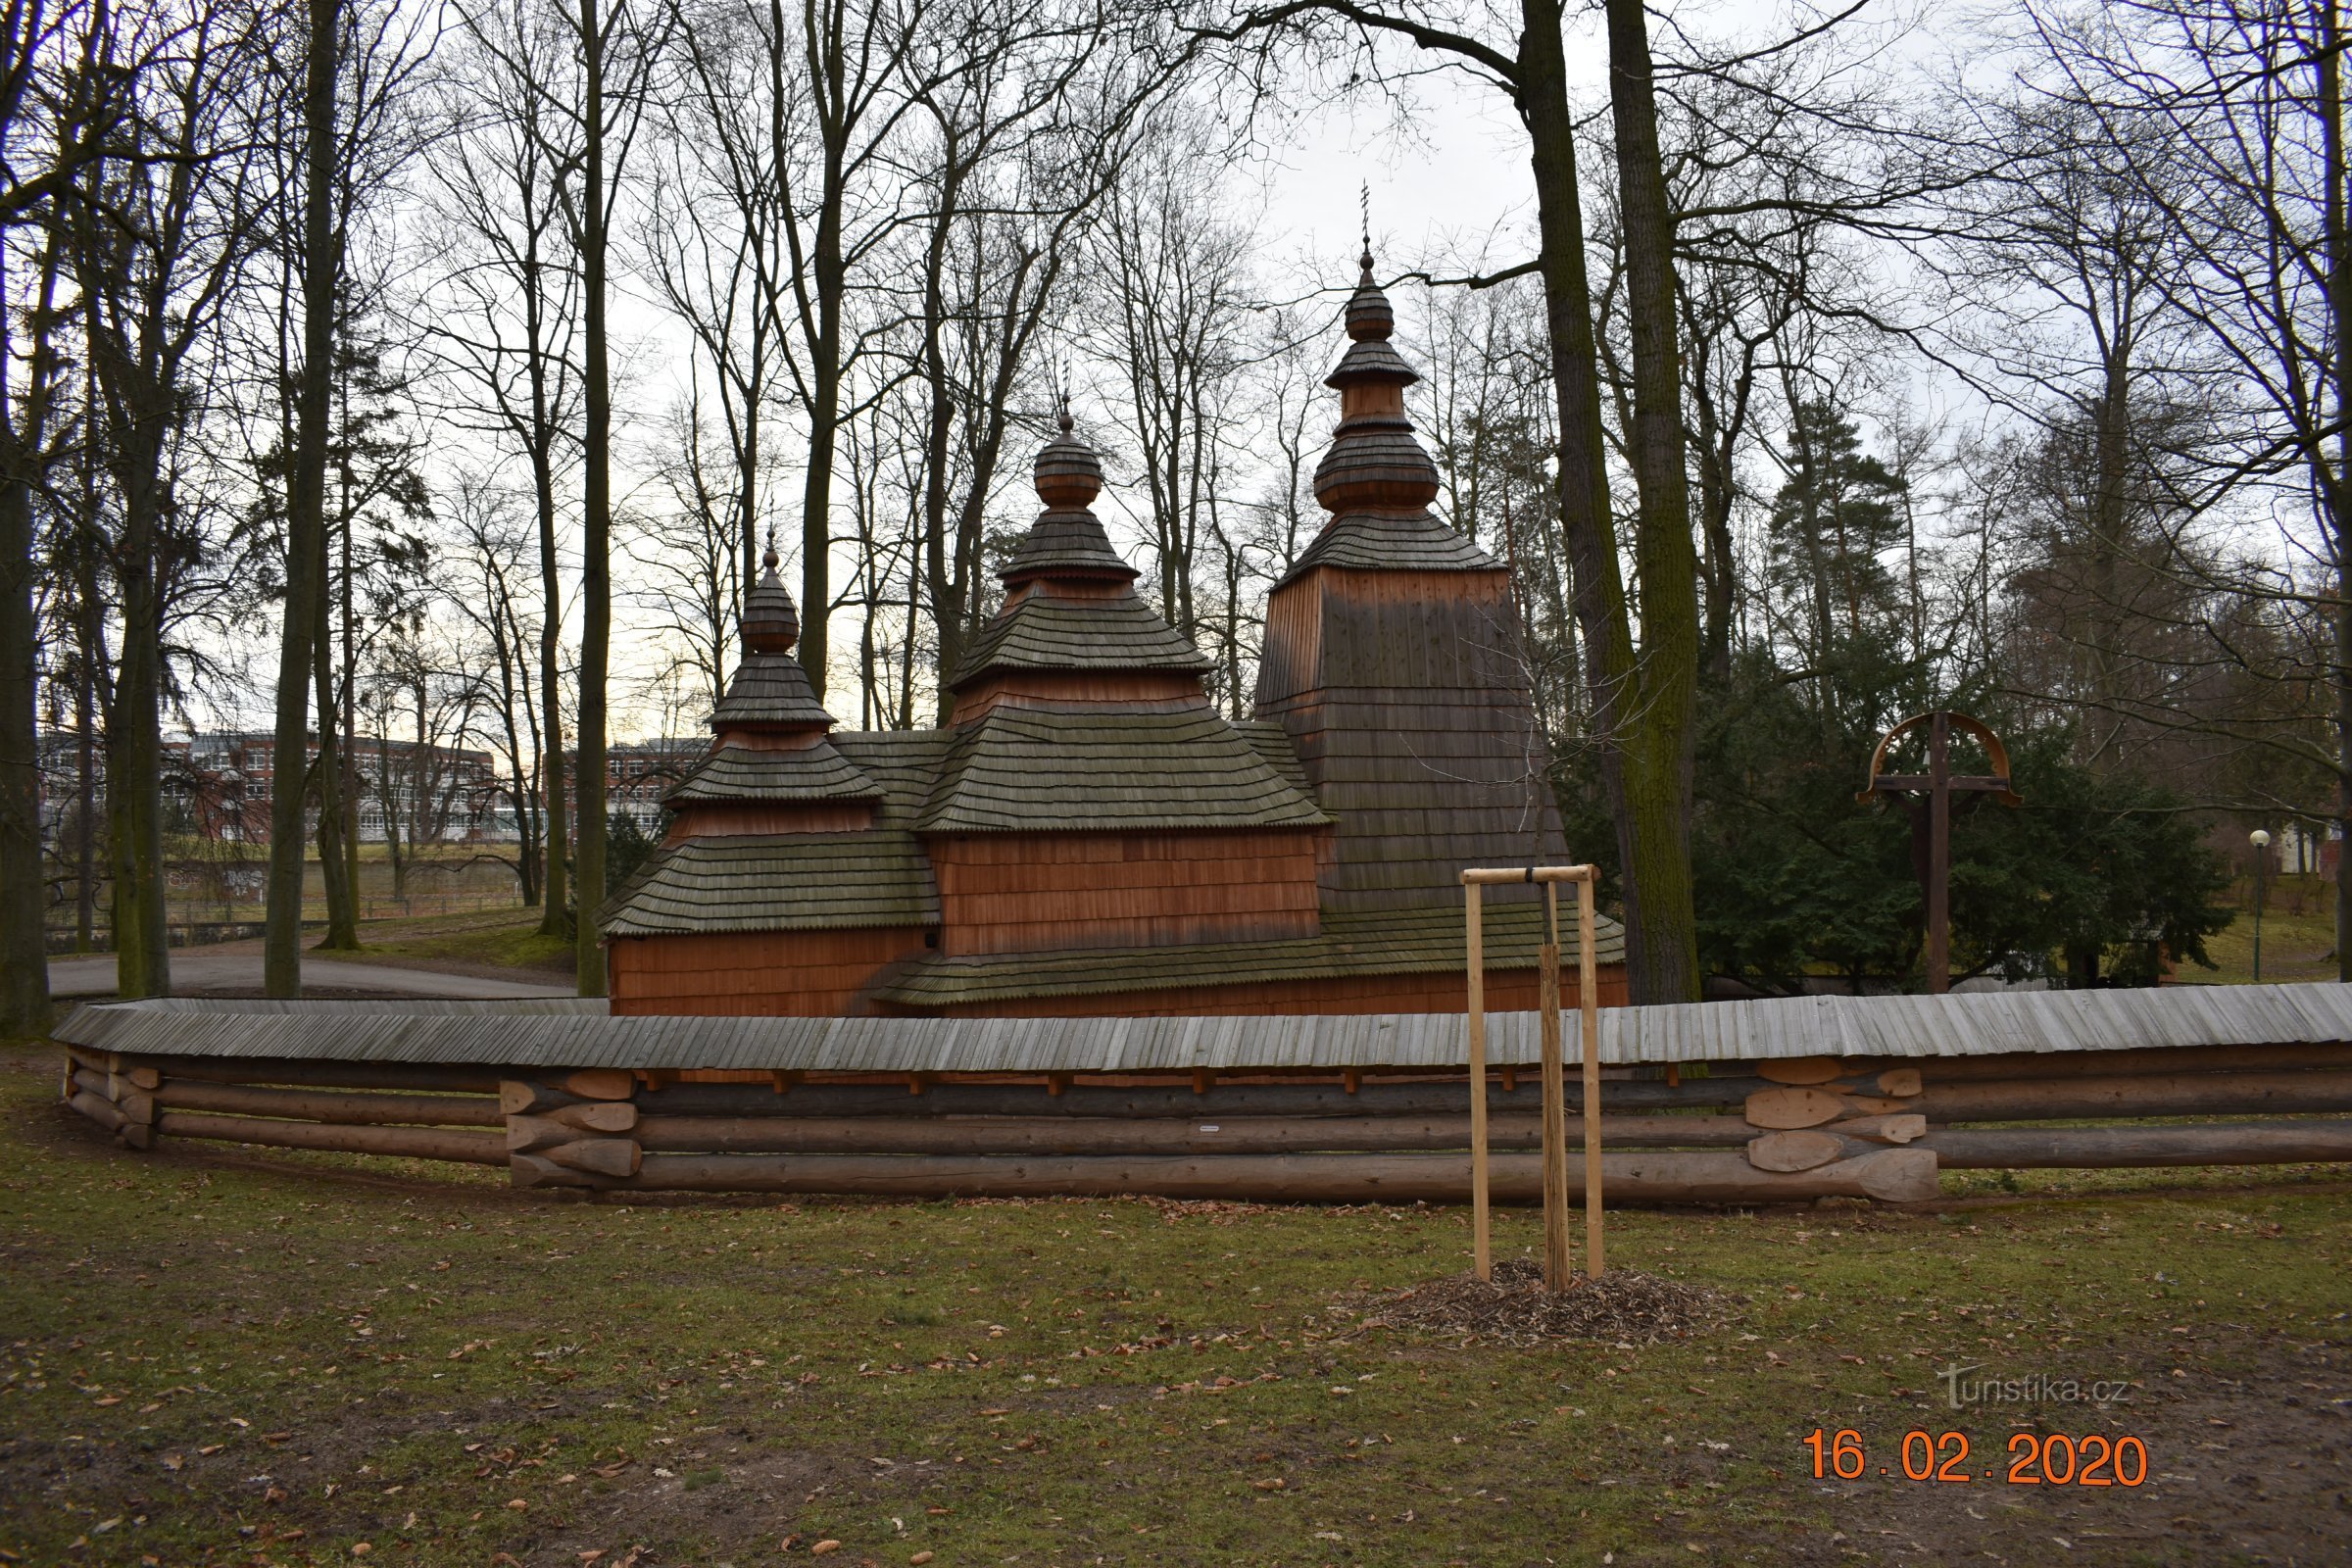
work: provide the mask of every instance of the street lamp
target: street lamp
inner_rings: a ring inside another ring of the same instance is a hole
[[[2255,852],[2254,895],[2255,914],[2253,949],[2253,979],[2256,984],[2261,982],[2261,942],[2264,900],[2264,878],[2268,860],[2267,851],[2273,839],[2267,830],[2257,827],[2248,836]]]

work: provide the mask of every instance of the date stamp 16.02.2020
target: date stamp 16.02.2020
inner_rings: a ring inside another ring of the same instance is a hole
[[[1962,1484],[1994,1481],[2015,1485],[2137,1488],[2148,1478],[2149,1464],[2146,1445],[2135,1435],[2013,1433],[2000,1462],[1984,1467],[1968,1436],[1957,1430],[1935,1432],[1916,1427],[1901,1435],[1897,1464],[1874,1463],[1858,1430],[1816,1428],[1799,1445],[1810,1452],[1813,1478],[1857,1481],[1871,1474],[1922,1482]]]

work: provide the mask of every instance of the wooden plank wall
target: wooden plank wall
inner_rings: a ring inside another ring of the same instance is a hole
[[[663,842],[673,844],[696,838],[810,833],[861,832],[872,827],[876,808],[869,802],[823,801],[807,803],[773,802],[704,802],[687,805],[679,812]]]
[[[1380,572],[1323,568],[1280,591],[1271,606],[1257,714],[1283,723],[1323,805],[1339,818],[1332,861],[1322,876],[1328,906],[1345,911],[1411,906],[1454,890],[1462,866],[1563,859],[1566,849],[1549,790],[1531,777],[1546,760],[1525,676],[1512,656],[1515,633],[1501,572]],[[1527,890],[1496,890],[1496,898],[1526,898]]]
[[[1022,670],[1000,672],[956,694],[954,719],[957,724],[975,721],[997,706],[1030,706],[1042,703],[1095,705],[1116,708],[1125,711],[1185,711],[1202,706],[1200,677],[1189,673],[1138,672],[1075,672],[1059,670]]]
[[[921,928],[884,928],[754,933],[710,933],[687,936],[617,938],[609,947],[612,1012],[618,1014],[842,1016],[849,1011],[859,991],[886,962],[927,951]]]
[[[1325,829],[1133,833],[939,835],[928,841],[943,912],[942,953],[963,955],[1308,937],[1320,930],[1316,842]]]

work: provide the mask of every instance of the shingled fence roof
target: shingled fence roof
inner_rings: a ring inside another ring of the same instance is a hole
[[[602,1002],[287,1002],[169,999],[79,1006],[53,1035],[88,1049],[213,1057],[491,1064],[503,1066],[852,1072],[1100,1072],[1462,1067],[1467,1055],[1461,1014],[1015,1019],[606,1016]],[[2352,1045],[2352,986],[2326,984],[1883,997],[1819,997],[1601,1009],[1601,1060],[1618,1065],[1761,1060],[1814,1054],[1874,1058],[2305,1044]],[[1496,1065],[1527,1065],[1541,1059],[1535,1013],[1493,1014],[1488,1056]]]

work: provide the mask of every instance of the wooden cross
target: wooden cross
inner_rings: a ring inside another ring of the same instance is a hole
[[[1920,797],[1901,801],[1913,819],[1915,864],[1924,886],[1926,904],[1928,987],[1930,994],[1945,994],[1950,984],[1948,895],[1952,795],[1990,795],[2002,805],[2016,807],[2024,803],[2011,787],[2010,765],[2004,745],[1989,727],[1970,715],[1952,710],[1936,710],[1908,717],[1887,731],[1872,754],[1867,785],[1855,798],[1865,804],[1879,798]],[[1892,745],[1903,735],[1924,725],[1929,733],[1929,771],[1924,774],[1883,774],[1880,770]],[[1981,742],[1994,770],[1992,774],[1954,776],[1949,765],[1950,735],[1955,725]]]

